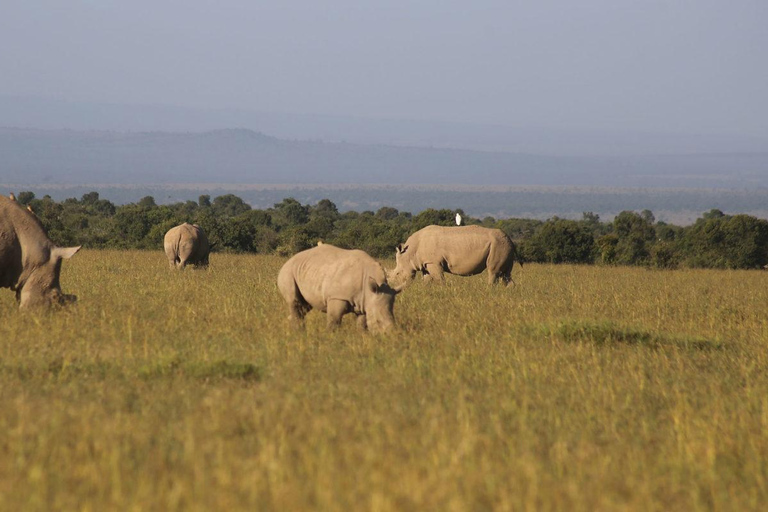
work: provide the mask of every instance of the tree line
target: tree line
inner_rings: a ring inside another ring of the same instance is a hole
[[[89,248],[160,249],[167,229],[184,222],[201,225],[218,251],[272,253],[287,256],[315,245],[319,241],[347,248],[360,248],[375,257],[392,257],[396,245],[404,241],[411,233],[428,225],[455,225],[455,213],[461,213],[465,223],[502,229],[516,242],[521,259],[526,262],[631,265],[665,268],[705,268],[758,269],[768,264],[768,221],[744,214],[727,215],[715,208],[705,213],[692,225],[683,227],[657,221],[651,211],[623,211],[611,221],[605,223],[593,212],[584,212],[581,221],[554,217],[548,220],[472,218],[461,210],[429,209],[413,214],[385,206],[376,211],[340,212],[332,201],[325,199],[307,206],[289,197],[267,209],[254,209],[238,196],[229,193],[213,198],[202,194],[198,200],[158,206],[151,195],[135,203],[116,205],[93,192],[58,202],[48,196],[38,199],[32,191],[18,193],[17,200],[31,208],[56,243],[63,246],[83,245]]]

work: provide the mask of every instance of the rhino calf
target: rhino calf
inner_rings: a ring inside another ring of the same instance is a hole
[[[411,280],[417,272],[422,272],[425,278],[440,281],[444,281],[444,273],[466,276],[479,274],[487,268],[489,273],[489,282],[493,284],[500,280],[506,284],[511,283],[511,272],[516,256],[516,246],[502,230],[486,228],[479,226],[456,226],[448,227],[431,225],[412,234],[405,243],[396,247],[396,267],[391,276],[397,280]]]
[[[326,313],[329,329],[340,325],[343,315],[353,312],[358,318],[358,325],[364,329],[368,328],[386,330],[394,325],[393,309],[395,297],[400,290],[392,288],[388,285],[384,268],[366,253],[359,250],[345,250],[329,244],[323,244],[296,254],[285,263],[279,272],[277,281],[278,289],[288,305],[290,319],[300,326],[306,314],[313,308]]]
[[[164,241],[164,248],[170,267],[173,268],[184,269],[187,264],[197,265],[207,267],[209,263],[210,244],[206,235],[203,229],[196,225],[186,223],[172,228],[165,234]]]
[[[0,288],[9,288],[15,292],[20,308],[68,304],[76,301],[76,296],[63,294],[59,284],[62,260],[71,258],[81,247],[64,248],[56,247],[48,237],[38,218],[16,201],[11,193],[10,198],[0,197]]]

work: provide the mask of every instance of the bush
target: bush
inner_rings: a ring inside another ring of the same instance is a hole
[[[555,218],[545,223],[537,230],[528,243],[524,245],[524,258],[529,261],[552,263],[593,263],[595,256],[595,242],[590,230],[586,225],[575,221]]]
[[[715,211],[697,221],[695,225],[685,231],[681,242],[685,255],[685,262],[688,266],[706,268],[735,268],[754,269],[761,268],[768,263],[768,222],[748,215],[729,216],[720,214]]]

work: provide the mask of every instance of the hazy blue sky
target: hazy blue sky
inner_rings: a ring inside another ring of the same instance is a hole
[[[663,0],[461,1],[448,0],[371,2],[362,0],[257,2],[252,0],[123,0],[3,0],[0,14],[0,94],[38,96],[97,102],[168,104],[209,108],[231,107],[273,111],[491,123],[528,126],[768,135],[768,1]]]

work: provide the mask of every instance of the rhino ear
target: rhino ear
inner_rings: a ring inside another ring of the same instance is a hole
[[[400,254],[401,254],[405,253],[408,248],[408,246],[403,246],[403,244],[398,244],[398,246],[396,246],[396,251]]]
[[[62,248],[58,247],[54,248],[51,254],[52,259],[59,258],[65,259],[69,259],[81,249],[81,245],[76,247]]]

